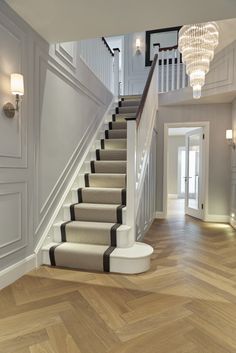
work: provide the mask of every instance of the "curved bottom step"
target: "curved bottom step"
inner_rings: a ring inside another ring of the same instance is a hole
[[[99,245],[68,243],[50,243],[42,249],[42,264],[62,267],[75,268],[79,270],[98,271],[129,274],[135,274],[148,271],[150,267],[150,259],[153,252],[153,248],[147,244],[141,243],[135,243],[132,247],[126,248],[115,248]]]

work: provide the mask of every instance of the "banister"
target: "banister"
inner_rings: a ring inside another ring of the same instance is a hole
[[[105,37],[102,37],[102,40],[107,48],[111,55],[112,56],[114,56],[114,54],[112,50],[106,40]]]
[[[165,47],[161,48],[160,43],[155,43],[154,42],[153,47],[159,46],[159,52],[164,51],[173,50],[174,49],[178,49],[178,45],[167,47]]]
[[[140,122],[142,114],[145,104],[149,89],[152,79],[155,68],[157,63],[158,55],[159,54],[155,54],[150,71],[149,72],[148,78],[146,82],[146,83],[141,100],[139,105],[135,119],[136,121],[136,125],[138,126]]]

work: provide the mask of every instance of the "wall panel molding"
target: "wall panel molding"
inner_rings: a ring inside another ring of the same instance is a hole
[[[27,189],[27,182],[0,182],[0,228],[6,230],[2,235],[0,243],[0,260],[26,247],[28,242],[28,228],[27,224],[28,220],[27,203],[28,194]]]
[[[73,71],[75,72],[76,71],[77,55],[77,46],[75,42],[69,42],[67,43],[59,43],[55,44],[55,55],[63,62]]]

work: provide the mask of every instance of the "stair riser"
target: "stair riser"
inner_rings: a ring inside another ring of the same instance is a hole
[[[101,149],[109,150],[122,149],[126,149],[127,147],[127,142],[124,138],[123,140],[117,139],[112,139],[114,140],[108,139],[104,139],[106,140],[101,140]]]
[[[123,175],[115,175],[117,176],[110,175],[107,177],[104,173],[104,177],[101,175],[98,176],[97,174],[88,174],[90,175],[85,175],[85,186],[88,187],[95,187],[100,188],[98,187],[107,188],[126,188],[126,177]]]
[[[122,107],[116,108],[116,114],[121,114],[132,113],[136,113],[138,108],[138,106],[125,106],[127,107]]]
[[[124,188],[122,191],[115,192],[111,190],[109,193],[105,192],[105,193],[101,192],[97,193],[98,192],[91,192],[91,188],[86,189],[88,190],[84,189],[85,190],[81,191],[80,190],[81,194],[82,202],[87,203],[94,203],[94,202],[98,204],[107,204],[126,205],[126,192]],[[79,200],[78,193],[78,189],[72,189],[71,192],[70,203],[76,203],[81,202],[81,200]]]
[[[133,106],[138,107],[140,103],[140,100],[128,100],[126,101],[120,101],[119,104],[120,107],[128,107]]]
[[[113,150],[98,150],[96,153],[96,158],[97,160],[106,161],[112,161],[110,160],[117,161],[125,161],[127,158],[127,154],[126,150],[119,151],[117,150],[111,151]]]
[[[109,130],[118,130],[127,129],[127,122],[125,121],[118,122],[112,121],[114,122],[109,122]]]
[[[132,274],[136,274],[148,271],[150,267],[150,259],[152,252],[151,246],[148,254],[146,249],[142,252],[146,255],[135,256],[130,256],[128,250],[126,256],[123,255],[123,249],[118,247],[109,255],[109,272],[117,273]],[[79,268],[77,258],[80,256],[76,254],[75,265],[71,267],[71,260],[69,264],[66,260],[61,266],[66,267],[76,268],[82,270],[94,271],[93,270],[97,271],[98,269],[94,267],[90,264],[89,268],[80,267]],[[42,260],[43,264],[48,265],[52,265],[49,257],[49,251],[47,247],[42,250]],[[146,244],[141,244],[145,249],[147,246]],[[101,267],[100,271],[103,271],[103,267],[101,263]],[[132,247],[130,247],[131,251],[132,253]],[[84,264],[79,263],[82,265]],[[100,259],[103,260],[103,258]],[[139,246],[140,248],[140,243]]]
[[[108,139],[126,139],[127,137],[127,130],[125,129],[120,130],[116,129],[118,130],[106,130],[105,133],[105,138]]]
[[[117,162],[111,161],[113,162],[105,161],[94,161],[90,162],[90,172],[93,173],[102,173],[106,174],[110,173],[117,174],[126,174],[126,162],[120,161],[121,162]]]
[[[120,212],[119,211],[120,216],[114,215],[110,215],[101,211],[97,211],[95,216],[87,215],[86,212],[82,211],[75,211],[75,219],[73,219],[77,221],[96,222],[115,223],[126,224],[126,207],[122,208]],[[65,222],[71,220],[71,210],[69,205],[64,205],[63,208],[63,219]]]
[[[80,243],[92,244],[105,245],[111,245],[111,236],[110,232],[107,232],[107,234],[99,234],[101,233],[95,235],[95,239],[90,237],[85,234],[80,234],[80,239],[82,241],[78,241],[79,239],[73,239],[75,243],[79,244]],[[117,245],[115,245],[119,248],[126,248],[132,246],[133,242],[130,239],[129,233],[130,231],[129,227],[124,226],[126,227],[118,227],[116,230],[116,241]],[[60,225],[54,225],[54,230],[53,228],[54,234],[54,243],[58,243],[62,242],[62,236],[61,229]]]

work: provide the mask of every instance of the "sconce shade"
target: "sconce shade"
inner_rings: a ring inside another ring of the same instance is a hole
[[[140,49],[141,43],[140,39],[138,37],[136,40],[136,48],[139,49]]]
[[[226,130],[226,139],[228,140],[232,140],[233,136],[232,130]]]
[[[11,74],[11,93],[14,95],[24,95],[24,82],[23,75],[15,73]]]

